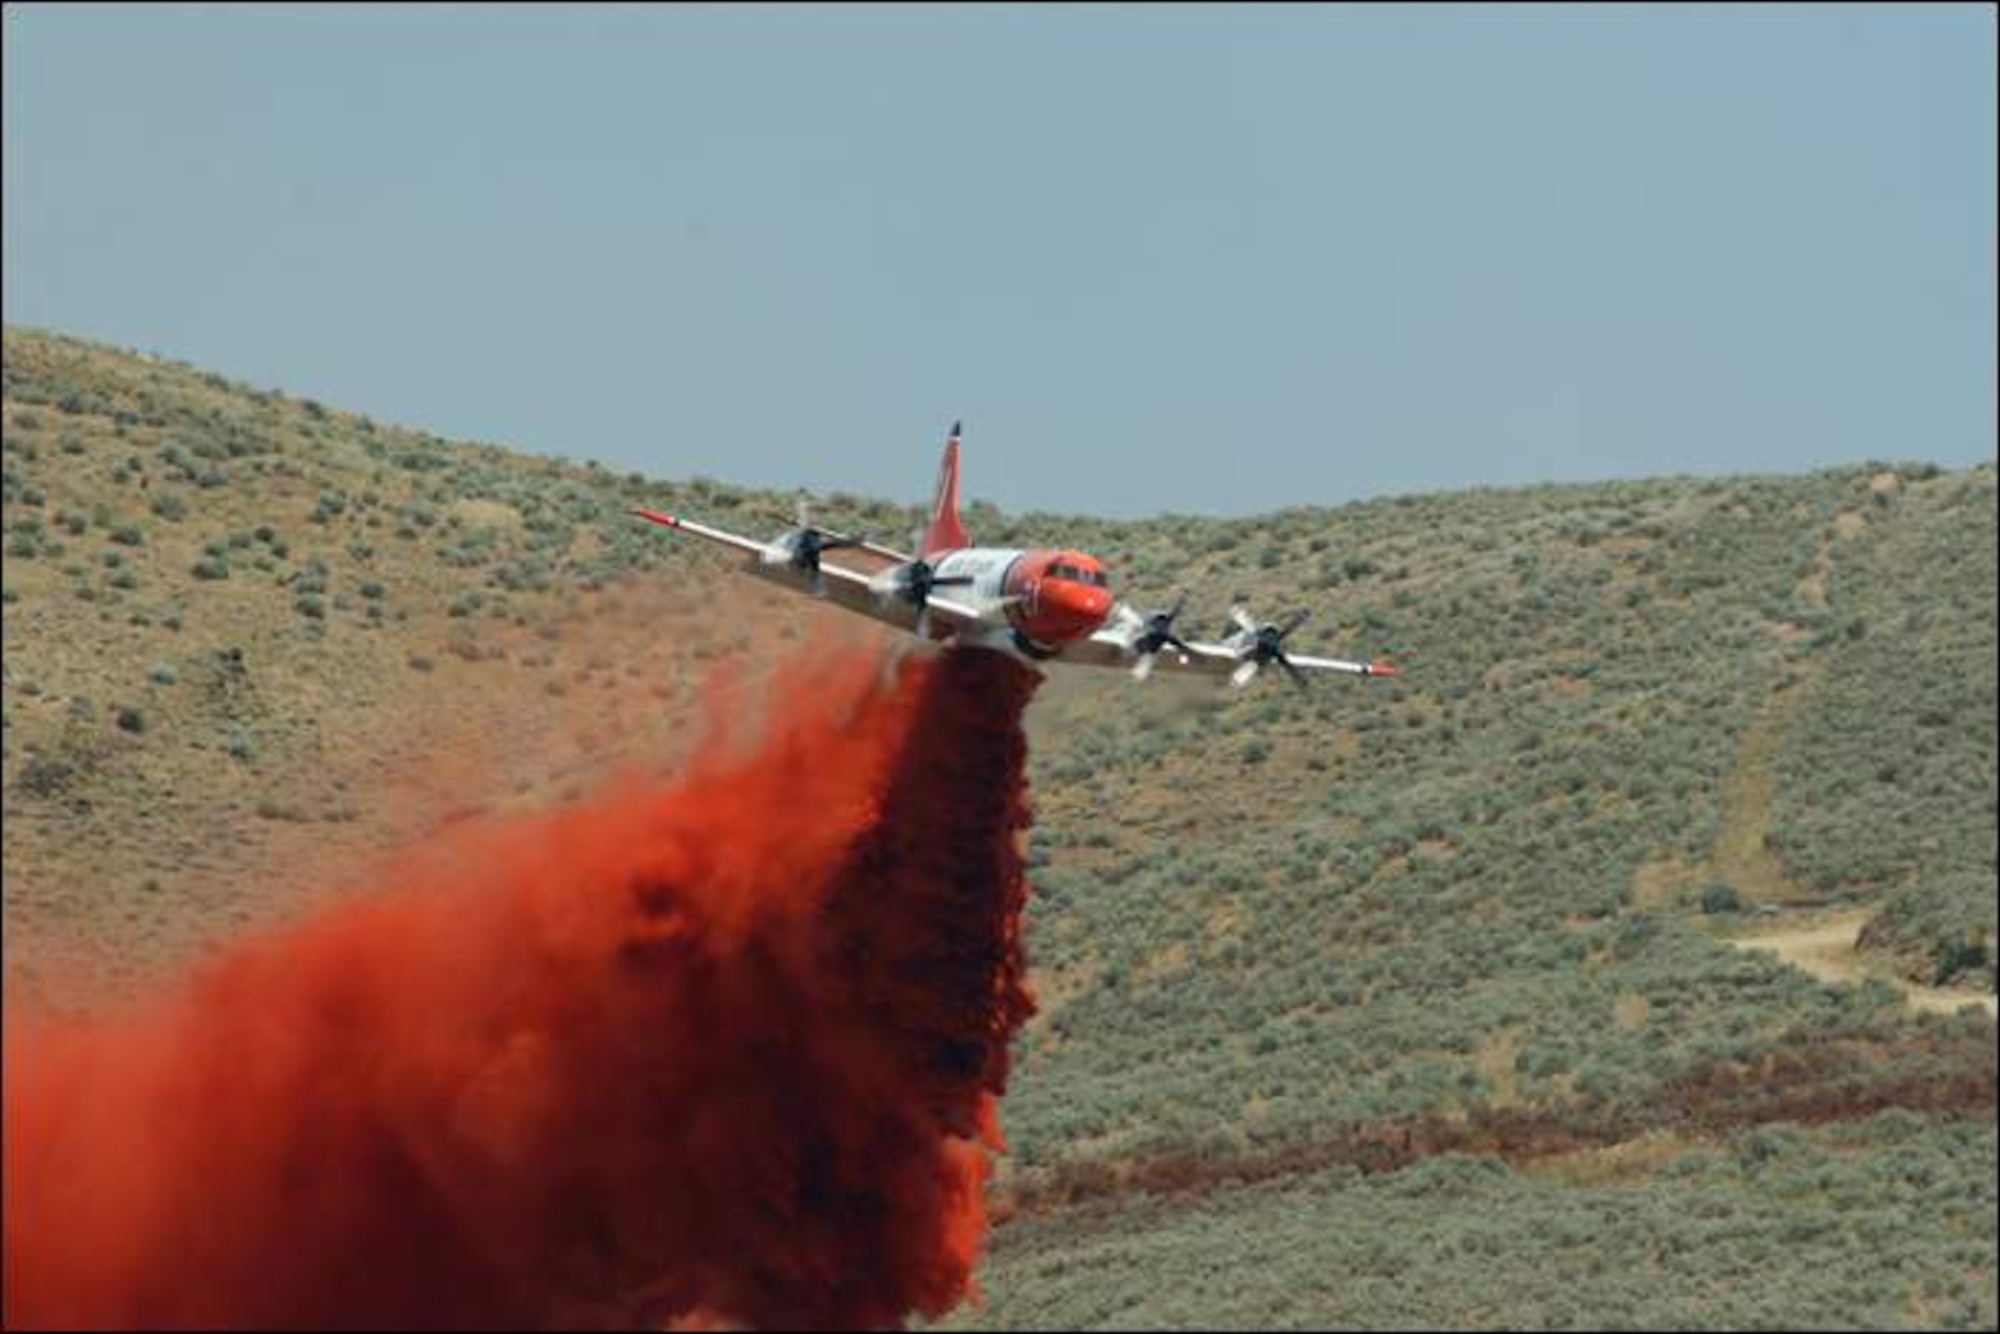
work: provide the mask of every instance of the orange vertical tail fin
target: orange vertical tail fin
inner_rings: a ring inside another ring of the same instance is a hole
[[[927,559],[940,552],[968,547],[971,543],[958,515],[959,486],[960,423],[954,423],[944,451],[934,502],[927,525],[922,534],[917,555]]]

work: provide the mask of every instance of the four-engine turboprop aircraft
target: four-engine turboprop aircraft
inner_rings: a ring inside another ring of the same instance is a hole
[[[1295,611],[1281,623],[1260,622],[1239,605],[1231,609],[1233,628],[1219,643],[1187,642],[1173,628],[1187,598],[1182,594],[1171,608],[1144,615],[1112,597],[1101,561],[1067,548],[1003,549],[974,547],[958,514],[960,433],[956,423],[946,444],[934,503],[913,555],[812,524],[802,499],[793,526],[765,542],[651,509],[634,509],[636,516],[743,553],[749,571],[915,633],[918,637],[1015,653],[1031,661],[1128,668],[1141,681],[1159,666],[1174,672],[1228,677],[1235,686],[1245,686],[1267,665],[1275,664],[1301,686],[1311,671],[1394,676],[1391,665],[1289,654],[1282,645],[1309,613]],[[879,567],[866,572],[824,559],[830,552],[853,552],[852,561]]]

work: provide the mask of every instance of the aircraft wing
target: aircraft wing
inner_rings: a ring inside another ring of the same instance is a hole
[[[1245,660],[1229,645],[1189,641],[1186,654],[1170,645],[1155,654],[1151,671],[1183,676],[1230,677]],[[1081,665],[1133,669],[1140,659],[1130,646],[1130,630],[1105,627],[1087,638],[1068,645],[1057,656],[1056,660]],[[1329,672],[1368,676],[1398,676],[1399,670],[1389,664],[1287,654],[1288,661],[1302,673]]]
[[[1344,673],[1365,676],[1392,676],[1401,674],[1400,669],[1388,664],[1379,662],[1360,662],[1300,655],[1287,654],[1287,658],[1296,667],[1305,672],[1319,671]]]
[[[905,564],[914,559],[913,555],[864,538],[858,538],[833,530],[827,530],[829,536],[838,537],[853,542],[852,549],[885,559],[893,564]]]
[[[917,609],[902,598],[881,598],[874,588],[870,576],[822,559],[820,564],[825,600],[874,619],[914,632],[917,620]],[[744,554],[747,567],[761,567],[771,544],[687,519],[644,508],[635,508],[631,513],[650,522]],[[927,600],[932,638],[943,638],[958,629],[982,624],[985,619],[978,608],[934,593]],[[890,549],[871,545],[867,549],[877,555],[896,556]],[[795,582],[799,592],[809,592],[802,579]],[[775,573],[784,567],[764,568],[760,573]],[[790,587],[794,580],[783,580]]]
[[[633,514],[648,521],[673,530],[688,533],[716,544],[734,548],[741,551],[761,556],[768,544],[693,521],[645,508],[634,508]]]
[[[1077,640],[1063,646],[1055,660],[1074,665],[1131,668],[1137,660],[1126,634],[1117,629],[1105,628],[1097,631],[1087,638]],[[1198,654],[1194,659],[1182,661],[1182,655],[1172,648],[1165,649],[1157,656],[1156,667],[1194,674],[1226,675],[1235,663],[1234,656],[1220,646],[1193,644]],[[1212,650],[1216,657],[1199,651]]]

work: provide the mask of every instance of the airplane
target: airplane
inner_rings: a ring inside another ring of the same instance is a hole
[[[813,524],[802,496],[789,527],[766,542],[641,506],[631,512],[640,518],[742,554],[747,571],[909,631],[920,639],[1007,652],[1035,664],[1051,662],[1126,669],[1141,682],[1161,667],[1172,673],[1226,678],[1242,688],[1274,664],[1301,687],[1312,672],[1394,677],[1400,670],[1381,661],[1351,661],[1289,653],[1283,642],[1310,614],[1297,610],[1280,622],[1259,621],[1240,602],[1230,610],[1231,628],[1219,642],[1188,641],[1175,632],[1174,623],[1187,603],[1184,591],[1169,608],[1143,614],[1111,594],[1103,564],[1087,553],[1067,548],[986,548],[974,546],[959,517],[960,424],[954,424],[946,443],[928,523],[914,535],[915,554]],[[881,567],[869,573],[824,559],[831,552],[855,552],[858,562]]]

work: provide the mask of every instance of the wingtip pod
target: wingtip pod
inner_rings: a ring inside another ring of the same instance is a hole
[[[680,527],[680,521],[677,517],[657,511],[642,507],[635,507],[630,512],[635,516],[668,528],[676,528]]]

